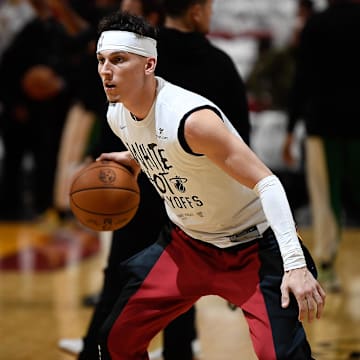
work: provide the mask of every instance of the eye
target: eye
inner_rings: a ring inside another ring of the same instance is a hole
[[[99,56],[98,61],[98,63],[101,64],[105,63],[104,62],[104,58],[100,58]]]
[[[121,56],[117,56],[113,58],[113,63],[115,64],[122,63],[124,60],[125,59]]]

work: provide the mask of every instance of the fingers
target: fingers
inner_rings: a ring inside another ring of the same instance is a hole
[[[282,291],[281,302],[281,306],[284,308],[288,307],[289,303],[290,303],[289,292],[286,290]]]
[[[96,159],[96,161],[107,160],[111,160],[116,162],[127,168],[128,168],[128,170],[132,172],[136,178],[137,178],[139,174],[141,171],[141,169],[139,165],[135,159],[134,159],[129,151],[123,151],[119,152],[103,153]]]
[[[122,151],[118,152],[102,153],[97,157],[96,161],[108,160],[117,162],[125,166],[129,166],[132,158],[130,155],[131,154],[127,151]]]
[[[325,304],[326,294],[325,292],[319,284],[315,293],[314,291],[314,298],[316,302],[317,306],[317,312],[316,317],[319,319],[322,315]]]
[[[100,154],[97,158],[96,161],[107,160],[114,160],[114,154],[112,153],[104,153]]]
[[[299,321],[303,321],[306,317],[308,312],[308,304],[306,298],[303,299],[299,301],[298,299],[299,314],[299,318],[298,316]]]
[[[289,289],[289,288],[286,281],[286,277],[284,277],[280,288],[281,292],[281,304],[282,308],[287,308],[290,302]]]
[[[325,303],[325,299],[326,295],[322,288],[319,285],[312,293],[308,294],[298,302],[299,308],[299,320],[303,322],[306,318],[310,323],[316,318],[320,318],[323,312],[324,307]]]
[[[317,311],[317,306],[313,297],[308,297],[306,298],[307,308],[307,314],[308,322],[312,322],[315,318]]]
[[[288,307],[290,301],[289,296],[282,296],[281,301],[281,306],[284,308]]]
[[[298,300],[299,312],[299,321],[303,321],[307,319],[310,323],[315,317],[315,308],[314,301],[309,297],[310,298],[306,297],[299,301]]]

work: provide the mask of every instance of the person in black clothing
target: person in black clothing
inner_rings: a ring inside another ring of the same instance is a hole
[[[45,1],[33,0],[31,4],[35,12],[35,17],[27,23],[14,39],[2,56],[0,67],[0,74],[2,85],[0,92],[1,101],[3,105],[2,124],[2,137],[4,145],[3,173],[1,186],[0,213],[0,218],[14,220],[24,216],[23,189],[22,163],[25,153],[29,152],[33,155],[34,163],[34,170],[31,178],[32,212],[35,216],[42,215],[53,203],[53,185],[60,137],[67,112],[72,101],[71,83],[72,63],[70,54],[76,46],[74,42],[77,35],[86,25],[69,6],[61,2],[53,1],[51,6]],[[57,19],[53,15],[53,11],[57,11]]]
[[[335,263],[343,220],[342,215],[345,190],[359,210],[360,203],[360,192],[358,188],[360,177],[360,127],[357,120],[360,116],[360,109],[358,105],[358,98],[360,79],[360,53],[356,47],[360,34],[360,2],[353,0],[329,0],[328,7],[310,18],[301,33],[298,56],[298,61],[291,104],[289,111],[289,135],[290,139],[295,122],[302,117],[305,122],[307,132],[306,149],[306,160],[308,183],[311,200],[314,231],[315,258],[319,264],[319,279],[328,290],[340,291],[340,284],[335,271]]]
[[[206,36],[209,32],[210,18],[206,19],[196,15],[196,11],[201,12],[201,8],[207,1],[168,1],[164,0],[166,16],[165,26],[160,29],[158,44],[159,59],[156,70],[156,74],[175,84],[183,87],[204,96],[213,101],[223,109],[233,125],[243,137],[244,141],[248,143],[250,129],[248,107],[244,83],[231,57],[223,51],[212,44]],[[214,73],[214,66],[219,72]],[[198,16],[201,20],[197,21]]]
[[[209,0],[172,0],[163,2],[165,14],[165,25],[160,27],[158,46],[159,62],[155,73],[174,83],[206,96],[221,106],[231,122],[247,143],[249,139],[249,127],[248,109],[244,84],[231,58],[225,53],[211,44],[206,35],[209,31],[210,15],[205,12]],[[94,312],[85,337],[83,349],[79,356],[79,360],[90,360],[98,358],[98,351],[96,347],[98,332],[116,300],[126,279],[124,274],[118,273],[119,263],[155,242],[166,218],[165,210],[161,200],[148,180],[142,174],[138,177],[141,193],[140,207],[134,219],[125,227],[114,232],[99,301]],[[163,359],[168,360],[192,360],[197,356],[194,346],[197,335],[195,316],[195,307],[192,308],[169,324],[163,331]],[[122,145],[110,130],[108,126],[104,123],[103,134],[99,139],[107,139],[99,142],[107,147],[94,148],[92,152],[94,158],[101,152],[107,152],[122,149]],[[146,5],[143,9],[144,18],[149,18],[150,14],[161,13],[161,5],[155,1],[150,2],[146,0],[141,2]],[[140,3],[136,1],[124,1],[122,9],[136,14],[130,3]],[[214,63],[222,71],[213,75]],[[192,56],[183,56],[190,52]]]
[[[230,56],[212,44],[206,36],[210,30],[211,14],[205,12],[207,1],[181,0],[165,0],[163,3],[166,16],[164,26],[160,28],[157,48],[159,56],[155,74],[164,78],[168,81],[204,96],[211,100],[221,107],[233,125],[241,135],[245,142],[249,143],[249,135],[250,129],[248,107],[244,83]],[[165,359],[192,359],[191,343],[196,339],[197,333],[195,324],[196,320],[195,306],[167,326],[163,333],[164,350],[163,355]],[[214,74],[214,66],[219,69],[219,73]]]

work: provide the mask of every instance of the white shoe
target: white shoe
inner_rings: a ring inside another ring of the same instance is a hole
[[[84,344],[83,343],[83,339],[79,338],[68,339],[64,338],[65,339],[60,339],[58,343],[58,347],[62,350],[74,355],[78,355],[83,349]]]
[[[64,338],[66,339],[61,339],[58,343],[58,347],[62,350],[74,355],[78,355],[83,349],[84,344],[83,343],[83,339],[80,338],[76,339],[68,339]],[[152,360],[160,360],[162,359],[162,355],[163,349],[161,346],[160,348],[158,348],[153,351],[149,352],[149,359]],[[192,341],[192,349],[195,356],[199,358],[201,354],[201,349],[200,340],[196,339]]]
[[[198,339],[194,339],[191,344],[193,353],[196,358],[199,359],[200,359],[201,355],[201,347],[200,342]],[[162,359],[162,355],[163,349],[161,346],[153,351],[149,352],[149,359],[152,360],[160,360]]]
[[[160,360],[162,359],[162,355],[163,349],[161,346],[160,348],[158,348],[153,351],[149,352],[149,360]]]
[[[195,357],[199,359],[201,356],[202,351],[200,341],[199,339],[194,339],[192,342],[192,350]]]

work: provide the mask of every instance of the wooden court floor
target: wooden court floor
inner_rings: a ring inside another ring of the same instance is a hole
[[[76,244],[63,237],[60,241],[49,240],[48,231],[31,224],[12,224],[0,223],[0,265],[17,251],[23,257],[16,268],[14,264],[14,258],[4,266],[0,267],[0,360],[71,360],[75,357],[62,352],[57,348],[57,343],[60,338],[77,338],[83,336],[93,309],[82,306],[82,300],[84,296],[98,291],[102,281],[102,271],[108,249],[107,239],[101,240],[88,234],[75,234]],[[318,360],[360,359],[360,229],[353,228],[345,231],[337,263],[337,268],[343,284],[343,292],[336,294],[328,294],[324,316],[321,320],[305,326],[314,351],[314,357]],[[251,360],[256,359],[251,347],[248,332],[240,310],[231,311],[223,300],[214,296],[201,298],[197,305],[197,320],[202,350],[202,360]],[[311,248],[311,229],[304,228],[300,230],[306,244]],[[161,342],[159,335],[150,346],[154,350]],[[37,251],[26,251],[30,248]]]

